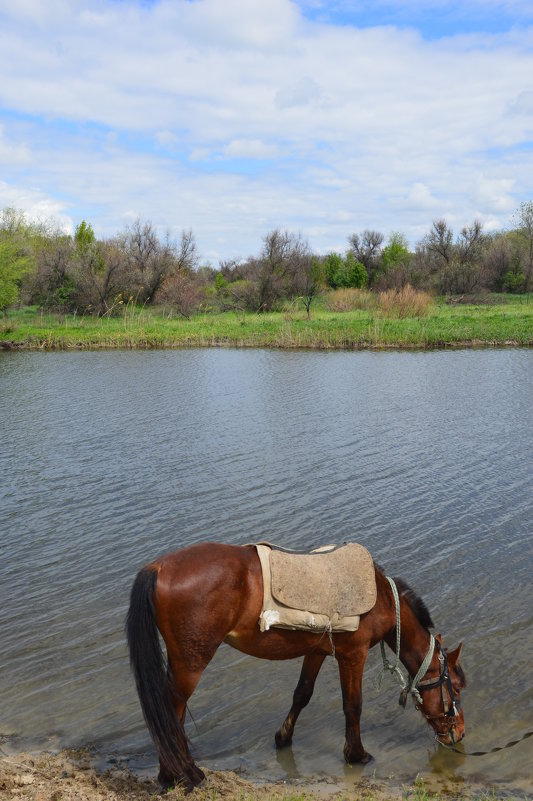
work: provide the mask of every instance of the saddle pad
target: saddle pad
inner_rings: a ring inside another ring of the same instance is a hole
[[[298,554],[274,549],[267,543],[255,544],[262,565],[264,597],[260,623],[261,632],[273,627],[327,631],[356,631],[359,625],[359,616],[374,606],[377,595],[373,562],[369,553],[362,545],[351,543],[340,547],[326,546],[308,554]]]
[[[349,543],[327,553],[292,554],[274,550],[271,553],[272,594],[278,601],[292,608],[303,609],[332,616],[336,613],[341,616],[349,616],[363,613],[372,608],[376,600],[376,590],[375,575],[372,558],[366,548],[356,543]]]

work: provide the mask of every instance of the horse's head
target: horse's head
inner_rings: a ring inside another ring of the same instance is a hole
[[[466,685],[466,677],[459,663],[462,647],[462,643],[452,651],[448,652],[442,647],[442,639],[439,634],[435,641],[435,648],[438,659],[438,666],[429,670],[424,680],[419,684],[418,688],[421,692],[422,704],[418,703],[416,705],[435,732],[437,740],[446,745],[454,744],[462,740],[465,734],[464,716],[460,700],[460,692]]]

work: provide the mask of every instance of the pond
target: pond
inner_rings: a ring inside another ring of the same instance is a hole
[[[209,349],[154,352],[0,353],[0,605],[2,736],[5,750],[94,744],[103,758],[113,755],[138,770],[155,770],[156,756],[144,724],[129,671],[123,628],[130,587],[139,566],[158,555],[204,539],[243,544],[264,539],[297,549],[354,539],[367,547],[389,575],[403,576],[424,599],[449,648],[464,640],[466,751],[484,751],[524,736],[533,726],[533,489],[533,351],[495,350],[418,353],[331,353]],[[429,783],[472,781],[493,785],[500,791],[532,793],[533,738],[484,757],[466,757],[436,748],[429,730],[411,705],[400,710],[397,685],[389,679],[378,693],[372,683],[379,669],[379,648],[370,653],[364,681],[363,742],[376,760],[362,769],[343,764],[344,721],[336,662],[326,659],[312,701],[300,718],[292,748],[277,754],[272,737],[288,710],[300,662],[272,663],[252,659],[222,645],[191,700],[188,732],[201,766],[242,770],[252,779],[331,776],[349,785],[363,775],[402,784],[422,775]]]

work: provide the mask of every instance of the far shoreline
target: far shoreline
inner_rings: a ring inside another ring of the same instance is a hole
[[[37,307],[25,307],[11,311],[0,322],[0,351],[115,350],[148,350],[204,348],[246,348],[313,351],[418,351],[496,348],[533,348],[533,296],[492,297],[491,302],[483,304],[447,304],[444,299],[436,299],[421,316],[400,316],[373,309],[353,309],[349,311],[330,311],[318,302],[309,315],[301,308],[261,313],[229,311],[203,311],[186,318],[164,308],[150,307],[102,317],[74,313],[68,314],[48,313]]]
[[[430,345],[398,343],[384,343],[380,344],[356,343],[343,345],[317,344],[303,345],[271,344],[262,344],[241,342],[237,343],[224,341],[198,342],[176,342],[161,344],[140,343],[120,344],[94,343],[55,343],[51,345],[45,340],[41,341],[22,342],[6,340],[0,340],[0,351],[23,352],[72,352],[139,351],[197,350],[197,349],[278,350],[282,351],[319,352],[429,352],[451,350],[486,350],[509,349],[533,349],[533,339],[529,342],[507,341],[493,341],[471,340],[434,343]]]

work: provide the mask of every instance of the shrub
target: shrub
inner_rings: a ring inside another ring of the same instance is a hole
[[[374,299],[372,293],[367,290],[355,288],[340,288],[328,293],[325,299],[325,305],[330,311],[341,312],[347,312],[359,309],[362,310],[367,310],[373,307]]]
[[[411,285],[407,285],[399,290],[392,289],[378,293],[376,300],[377,306],[385,316],[393,318],[422,317],[429,314],[433,305],[433,299],[428,293],[415,290]]]
[[[503,277],[502,285],[504,290],[510,293],[521,293],[525,291],[526,283],[526,276],[521,272],[509,270]]]

